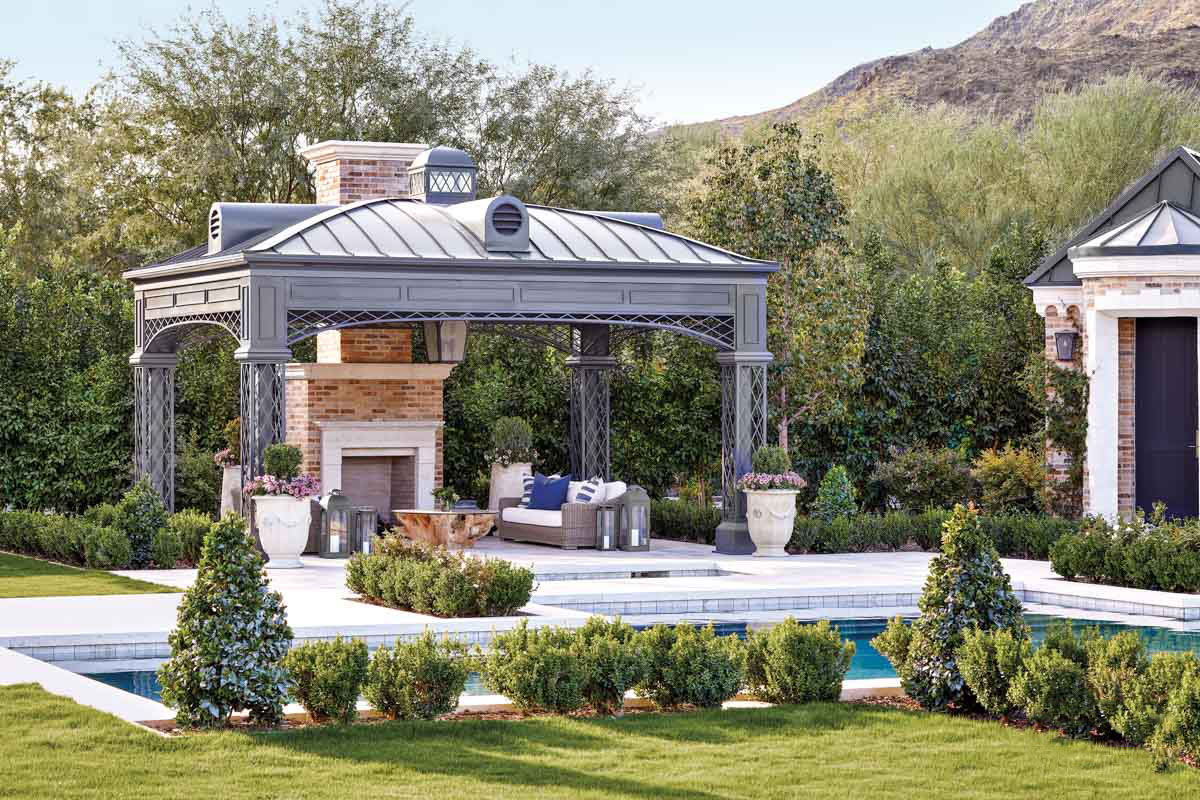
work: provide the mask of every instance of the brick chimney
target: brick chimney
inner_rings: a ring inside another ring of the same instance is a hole
[[[315,168],[316,204],[344,204],[381,197],[403,197],[409,195],[409,167],[417,155],[429,149],[427,145],[415,143],[393,143],[326,140],[307,147],[300,152]]]

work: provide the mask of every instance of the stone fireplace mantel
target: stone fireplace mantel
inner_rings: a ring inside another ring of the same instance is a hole
[[[433,494],[436,478],[437,436],[444,423],[439,420],[388,420],[384,421],[321,421],[314,423],[320,432],[320,460],[322,492],[342,488],[343,459],[349,457],[374,456],[415,456],[415,495],[417,508],[434,508]],[[378,509],[386,513],[391,509]]]

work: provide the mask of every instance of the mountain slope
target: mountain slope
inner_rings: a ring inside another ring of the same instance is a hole
[[[858,65],[816,92],[783,107],[751,115],[726,118],[715,122],[726,132],[736,134],[747,126],[794,117],[826,108],[849,114],[868,109],[884,100],[901,100],[924,108],[942,101],[981,114],[1026,117],[1044,92],[1086,84],[1110,75],[1134,71],[1181,86],[1200,86],[1200,64],[1194,56],[1200,46],[1200,3],[1195,0],[1038,0],[996,20],[972,37],[948,49],[927,48]]]

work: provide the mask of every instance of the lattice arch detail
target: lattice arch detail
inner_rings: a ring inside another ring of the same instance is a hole
[[[148,319],[144,321],[142,328],[143,349],[148,352],[174,352],[186,334],[202,326],[216,326],[222,328],[236,339],[243,338],[241,311],[222,311]]]

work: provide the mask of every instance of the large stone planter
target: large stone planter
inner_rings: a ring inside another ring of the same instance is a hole
[[[498,463],[492,463],[488,507],[488,510],[495,510],[499,509],[499,499],[513,497],[521,497],[523,492],[523,476],[533,475],[531,463],[516,463],[504,466]]]
[[[797,491],[789,490],[746,490],[747,512],[747,521],[750,537],[757,548],[753,555],[759,557],[785,557],[789,555],[784,548],[791,538],[796,512],[796,501]]]
[[[223,467],[221,491],[220,516],[224,517],[230,511],[240,514],[242,513],[243,496],[241,482],[241,468],[237,465]]]
[[[285,495],[281,496],[256,496],[252,498],[260,543],[268,558],[267,569],[302,568],[300,556],[308,541],[311,512],[311,502],[308,497],[300,499]]]

